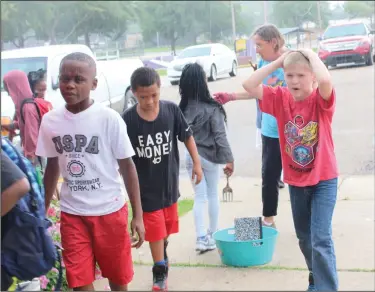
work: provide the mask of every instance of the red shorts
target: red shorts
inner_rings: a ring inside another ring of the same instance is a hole
[[[171,234],[178,233],[179,229],[178,214],[178,204],[176,203],[169,207],[155,211],[151,212],[143,212],[143,218],[145,229],[145,240],[149,242],[153,242],[161,240],[165,238]]]
[[[95,278],[95,271],[96,261],[99,264],[103,277],[118,285],[125,285],[131,282],[134,274],[131,252],[131,242],[128,230],[128,211],[126,203],[119,211],[107,215],[99,216],[79,216],[61,212],[61,235],[63,251],[63,259],[65,264],[67,280],[70,288],[74,288],[88,285],[94,282]]]

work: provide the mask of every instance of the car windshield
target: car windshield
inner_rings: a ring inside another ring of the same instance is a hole
[[[347,24],[349,25],[335,26],[329,27],[326,31],[323,36],[323,39],[327,39],[340,37],[353,36],[362,35],[366,35],[366,30],[364,25],[362,24]]]
[[[179,59],[196,57],[205,56],[209,56],[211,52],[211,46],[205,46],[207,47],[202,47],[190,48],[184,49],[178,56]]]
[[[36,71],[40,69],[46,70],[47,62],[47,57],[30,57],[26,58],[16,58],[2,59],[1,62],[1,91],[4,91],[3,78],[5,74],[13,70],[20,70],[26,73],[27,74],[32,71]]]

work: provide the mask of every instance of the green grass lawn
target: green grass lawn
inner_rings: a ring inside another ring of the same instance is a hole
[[[166,76],[167,74],[167,69],[162,68],[164,69],[159,69],[155,70],[159,73],[159,76]]]
[[[144,51],[146,52],[150,52],[148,53],[155,52],[169,52],[171,51],[171,47],[169,46],[165,47],[161,47],[145,48]],[[176,46],[176,50],[180,50],[186,48],[183,46]]]
[[[183,216],[193,209],[194,201],[195,200],[189,199],[182,199],[178,201],[178,213],[179,217],[181,217]],[[129,213],[128,215],[129,229],[130,227],[130,223],[132,219],[132,211],[130,203],[128,203],[128,209]]]
[[[183,199],[178,201],[178,211],[179,217],[181,217],[185,215],[187,213],[193,209],[194,201],[195,200],[189,199]]]

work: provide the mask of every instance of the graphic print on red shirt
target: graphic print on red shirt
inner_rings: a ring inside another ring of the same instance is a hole
[[[293,118],[293,121],[288,121],[285,125],[284,131],[286,143],[285,147],[285,151],[291,158],[295,163],[303,167],[304,167],[311,163],[314,159],[314,154],[318,141],[318,121],[309,121],[307,125],[304,125],[304,118],[300,115],[298,115]]]
[[[319,181],[331,179],[338,176],[337,164],[334,152],[334,148],[331,125],[334,111],[335,99],[334,90],[328,101],[324,100],[316,89],[309,97],[302,101],[295,101],[287,88],[283,87],[272,87],[263,85],[263,97],[259,104],[263,113],[264,112],[272,115],[277,119],[280,136],[280,143],[285,182],[291,185],[298,186],[309,186],[317,184]]]

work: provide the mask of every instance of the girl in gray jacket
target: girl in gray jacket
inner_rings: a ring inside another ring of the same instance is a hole
[[[219,207],[219,201],[218,188],[220,173],[220,165],[225,165],[224,172],[227,176],[233,175],[234,161],[230,146],[227,138],[225,126],[226,122],[226,113],[222,105],[217,102],[212,98],[208,88],[206,75],[201,65],[194,63],[185,66],[181,75],[179,88],[181,99],[179,106],[192,130],[202,165],[203,173],[202,181],[197,185],[193,184],[195,193],[194,202],[194,214],[197,240],[196,243],[196,250],[201,252],[216,249],[216,244],[211,235],[218,229]],[[205,204],[208,199],[209,229],[207,230],[204,220],[205,216]],[[186,161],[187,170],[191,173],[193,164],[190,156],[187,152]]]

